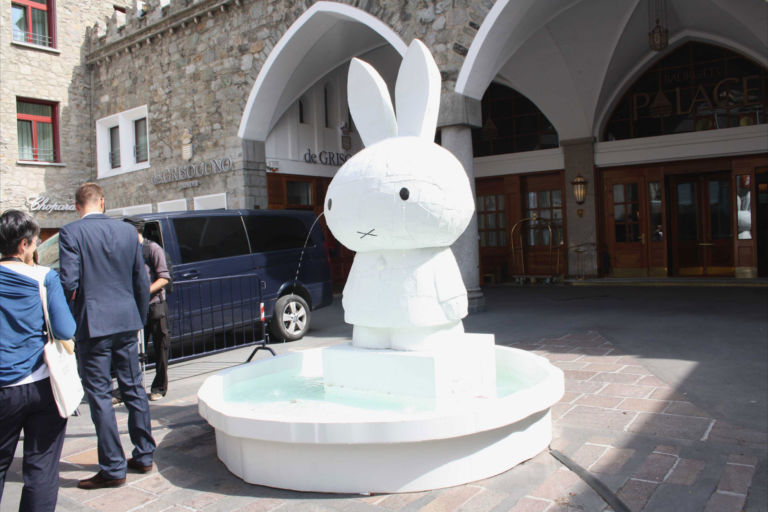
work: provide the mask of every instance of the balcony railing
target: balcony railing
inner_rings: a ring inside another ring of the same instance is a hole
[[[119,148],[114,150],[110,151],[109,156],[111,168],[117,168],[121,166],[120,156],[120,152]]]
[[[27,43],[35,45],[53,48],[54,44],[53,37],[43,34],[23,31],[15,28],[13,30],[13,40],[19,42]]]
[[[56,161],[56,154],[54,149],[41,148],[37,148],[30,146],[19,146],[19,159],[22,160],[39,161],[52,162]]]

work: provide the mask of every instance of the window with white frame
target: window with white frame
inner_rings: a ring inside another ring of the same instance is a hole
[[[138,107],[102,118],[96,121],[97,157],[98,178],[102,178],[148,168],[150,164],[150,154],[148,112],[147,105]]]
[[[12,10],[12,41],[51,48],[55,48],[55,36],[54,24],[55,14],[55,0],[13,0],[11,4]]]

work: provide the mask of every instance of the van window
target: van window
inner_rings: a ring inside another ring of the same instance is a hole
[[[163,244],[160,228],[159,222],[146,222],[142,233],[144,238],[153,241],[162,247],[164,247],[164,242]]]
[[[284,216],[256,215],[245,216],[246,222],[246,227],[250,239],[253,252],[263,252],[299,248],[303,248],[308,232],[307,227],[299,218]],[[311,238],[308,243],[308,247],[313,247]]]
[[[182,264],[212,259],[250,254],[248,243],[240,216],[213,216],[207,217],[178,218],[173,221],[178,241]]]

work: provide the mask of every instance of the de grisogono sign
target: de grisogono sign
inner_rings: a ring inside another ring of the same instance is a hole
[[[174,168],[170,168],[159,172],[155,170],[152,177],[152,184],[156,185],[194,179],[228,172],[232,171],[234,167],[232,157],[227,156],[222,158],[209,160]]]

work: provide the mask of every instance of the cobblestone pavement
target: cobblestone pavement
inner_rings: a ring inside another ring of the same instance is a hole
[[[710,416],[649,371],[639,357],[623,354],[598,332],[588,330],[559,337],[504,343],[542,355],[565,371],[565,396],[553,407],[554,435],[551,448],[562,453],[615,494],[631,511],[718,512],[766,510],[765,488],[768,434],[732,425]],[[173,368],[178,380],[165,400],[152,403],[153,431],[158,444],[155,469],[146,475],[129,473],[127,484],[121,488],[87,491],[76,488],[77,481],[98,471],[95,437],[87,414],[71,420],[61,462],[61,487],[58,510],[139,511],[289,511],[506,511],[523,512],[600,511],[611,510],[602,497],[577,474],[546,452],[496,477],[451,488],[426,492],[386,495],[331,495],[293,492],[246,484],[230,473],[216,457],[214,430],[197,415],[196,392],[206,373],[241,362],[251,350],[241,349],[224,358],[207,358]],[[0,512],[15,510],[20,490],[20,450],[7,478],[6,491]],[[126,453],[132,448],[127,433],[127,412],[123,406],[115,407]],[[279,353],[314,346],[310,343],[301,346],[292,344],[278,345]],[[196,375],[191,384],[182,385],[185,371]]]

